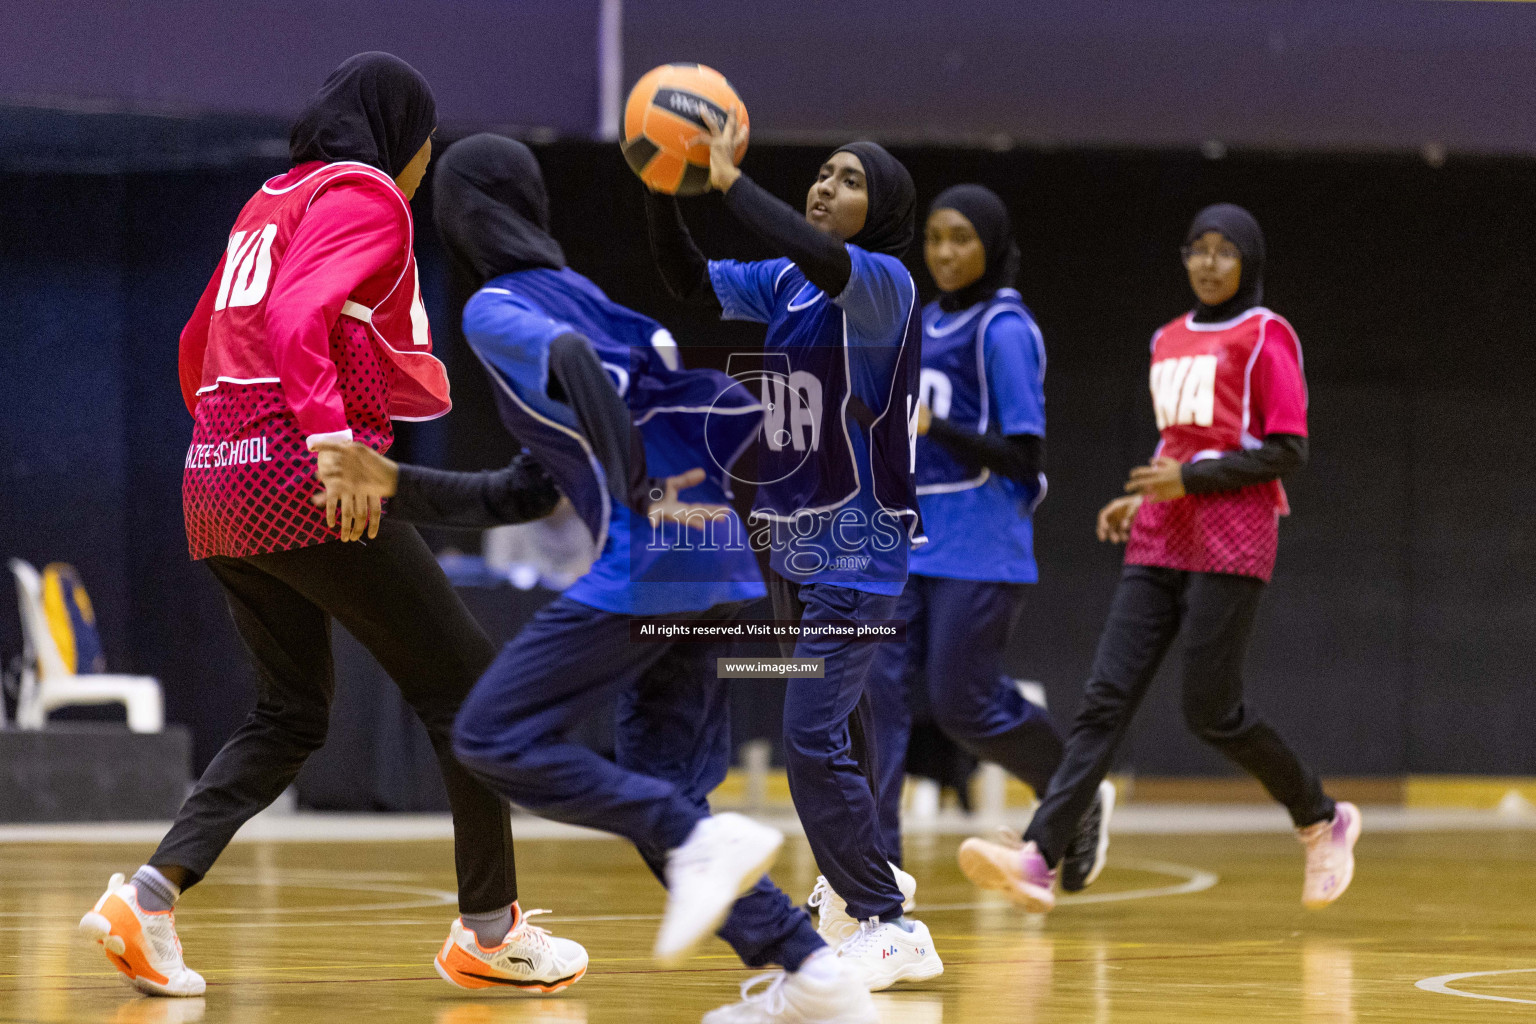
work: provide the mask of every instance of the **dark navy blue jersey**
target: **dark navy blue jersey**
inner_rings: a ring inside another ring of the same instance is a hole
[[[830,298],[810,283],[788,258],[751,263],[711,261],[708,272],[725,317],[768,324],[762,366],[757,381],[765,411],[757,448],[759,484],[751,520],[756,541],[771,537],[770,565],[785,577],[796,581],[830,583],[883,594],[899,594],[906,577],[909,546],[921,538],[914,478],[921,325],[912,278],[899,259],[849,246],[852,274],[842,294]]]
[[[923,310],[921,397],[934,416],[977,434],[1045,434],[1043,385],[1046,363],[1044,343],[1035,320],[1014,289],[1001,289],[988,299],[959,312],[944,313],[935,301]],[[932,436],[922,436],[917,443],[917,487],[929,543],[912,553],[910,572],[925,576],[1009,582],[1035,582],[1038,577],[1033,548],[1031,513],[1046,491],[1044,474],[1027,485],[984,469],[972,473]]]
[[[729,601],[750,600],[765,594],[742,522],[734,515],[701,531],[668,523],[654,529],[644,516],[612,500],[604,473],[569,406],[549,397],[548,346],[562,333],[585,336],[629,408],[644,441],[648,475],[664,477],[703,467],[706,481],[680,494],[685,502],[726,503],[731,498],[729,469],[759,431],[762,407],[747,389],[718,371],[682,369],[673,337],[658,322],[610,301],[595,284],[574,271],[539,268],[491,279],[464,307],[464,335],[490,376],[503,422],[549,472],[595,538],[601,551],[591,570],[565,593],[574,600],[616,614],[653,614],[701,610]]]

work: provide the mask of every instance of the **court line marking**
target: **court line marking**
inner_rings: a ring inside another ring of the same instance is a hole
[[[1115,868],[1182,877],[1184,881],[1174,885],[1099,893],[1062,894],[1057,900],[1058,905],[1084,905],[1127,901],[1197,893],[1213,888],[1220,880],[1218,874],[1193,867],[1169,862],[1128,860],[1115,862]],[[974,902],[954,904],[919,904],[919,911],[959,911],[983,909],[1002,905],[997,903]]]
[[[1518,969],[1464,972],[1444,975],[1420,980],[1415,983],[1416,988],[1429,992],[1474,999],[1536,1005],[1536,1000],[1461,991],[1450,987],[1450,983],[1471,978],[1505,975],[1519,973],[1536,973],[1536,967]]]
[[[447,814],[368,814],[302,811],[290,814],[262,812],[235,835],[233,842],[313,843],[452,840],[452,821]],[[1133,803],[1116,808],[1116,835],[1289,834],[1293,825],[1279,806],[1140,804]],[[1536,815],[1509,817],[1490,810],[1369,806],[1365,810],[1371,832],[1536,831]],[[99,822],[0,824],[0,844],[45,843],[80,845],[158,843],[172,822],[153,822]],[[519,840],[599,839],[623,841],[611,834],[518,814],[512,823]],[[969,836],[995,822],[944,811],[934,821],[909,823],[906,830],[912,835]],[[775,805],[746,813],[789,834],[804,834],[790,807]],[[1014,808],[994,821],[1021,832],[1029,820],[1029,813]],[[716,811],[744,809],[722,805]]]
[[[318,921],[269,920],[263,921],[177,921],[178,932],[213,930],[264,928],[336,928],[365,929],[377,927],[418,927],[441,926],[452,918],[428,920],[402,919],[343,918]],[[32,924],[0,925],[0,934],[10,933],[35,932],[39,927],[57,923],[57,918],[40,918]],[[11,976],[0,973],[0,977]]]
[[[264,915],[310,915],[422,909],[457,904],[457,893],[424,887],[365,881],[351,881],[343,878],[325,879],[300,876],[293,879],[232,876],[218,876],[201,883],[210,887],[220,885],[325,889],[344,891],[377,892],[413,896],[418,899],[366,904],[348,904],[314,907],[213,908],[198,908],[196,914],[249,915],[253,913]]]
[[[1190,866],[1160,861],[1128,860],[1114,863],[1117,869],[1167,875],[1184,879],[1175,885],[1126,890],[1103,893],[1064,894],[1058,898],[1058,905],[1080,905],[1118,902],[1197,893],[1213,888],[1220,880],[1217,874]],[[660,914],[582,915],[555,914],[550,921],[581,923],[661,920]],[[978,910],[1004,906],[990,901],[946,904],[920,903],[916,913]]]
[[[324,889],[347,891],[380,892],[413,896],[417,899],[365,904],[346,904],[312,907],[246,907],[238,908],[200,907],[194,912],[198,915],[236,915],[241,916],[342,914],[347,913],[424,909],[457,904],[457,893],[423,887],[341,879],[329,880],[299,877],[293,880],[221,875],[203,882],[204,886],[215,887],[219,885]],[[8,911],[0,913],[0,919],[35,918],[35,912]]]
[[[276,879],[227,876],[209,880],[207,884],[336,889],[348,891],[383,891],[423,897],[419,900],[347,906],[288,908],[201,908],[197,914],[279,914],[354,913],[362,911],[418,909],[456,904],[457,894],[428,888],[385,884],[344,877],[342,872],[296,868],[292,878]],[[1197,893],[1214,887],[1220,881],[1216,873],[1170,862],[1131,860],[1116,863],[1120,869],[1183,877],[1184,881],[1174,885],[1096,894],[1064,894],[1059,901],[1064,904],[1087,904],[1116,902]],[[1497,972],[1474,972],[1431,979],[1418,983],[1419,988],[1472,998],[1525,1003],[1535,1002],[1507,997],[1474,995],[1446,988],[1429,988],[1430,983],[1451,981],[1483,974],[1518,973],[1536,968]],[[562,922],[577,923],[660,920],[661,914],[625,914],[621,915],[558,915]],[[951,912],[992,908],[1000,904],[978,903],[924,905],[924,911]],[[312,927],[330,923],[279,921],[239,922],[240,927]],[[36,915],[19,912],[5,912],[0,918],[32,917]],[[21,930],[15,927],[3,927],[0,931]],[[418,980],[405,978],[384,980]]]
[[[420,897],[416,899],[370,904],[337,905],[314,907],[196,908],[197,917],[216,915],[226,916],[331,915],[426,909],[457,905],[457,893],[423,887],[397,885],[344,877],[342,872],[296,868],[291,877],[275,878],[220,876],[203,882],[205,886],[221,884],[260,887],[287,887],[394,893]],[[1173,885],[1101,893],[1063,894],[1058,901],[1060,905],[1090,905],[1191,894],[1209,890],[1220,882],[1217,874],[1190,866],[1160,861],[1129,860],[1116,863],[1117,868],[1179,877],[1185,880]],[[223,923],[187,921],[181,927],[324,927],[333,925],[378,924],[382,922],[319,922],[266,920]],[[661,914],[556,915],[550,920],[571,923],[640,922],[661,920]],[[923,912],[957,912],[1001,907],[996,901],[921,905]],[[34,912],[0,912],[0,919],[36,918]],[[31,930],[36,925],[0,926],[0,932]]]
[[[1138,870],[1156,874],[1163,874],[1185,878],[1184,882],[1170,886],[1102,893],[1064,894],[1058,898],[1058,904],[1077,905],[1118,902],[1131,900],[1198,893],[1211,889],[1220,882],[1217,873],[1171,862],[1130,860],[1116,863],[1116,867],[1128,870]]]

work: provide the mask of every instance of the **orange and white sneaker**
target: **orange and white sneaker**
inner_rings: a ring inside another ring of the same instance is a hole
[[[464,989],[511,988],[549,995],[568,987],[580,979],[588,967],[588,953],[575,941],[553,936],[545,929],[528,923],[532,916],[549,913],[546,909],[523,911],[518,923],[499,946],[488,948],[481,946],[475,933],[456,918],[442,948],[435,958],[436,971],[445,981]]]
[[[1361,817],[1357,806],[1347,802],[1337,802],[1334,818],[1297,830],[1298,837],[1305,849],[1306,860],[1303,903],[1308,909],[1320,909],[1337,900],[1351,884],[1355,865],[1353,849],[1361,833]]]
[[[203,977],[185,966],[180,940],[175,930],[174,911],[149,912],[139,906],[137,888],[120,873],[111,875],[106,891],[91,910],[82,917],[78,929],[84,937],[101,945],[108,958],[131,986],[149,995],[176,997],[202,996],[206,986]]]

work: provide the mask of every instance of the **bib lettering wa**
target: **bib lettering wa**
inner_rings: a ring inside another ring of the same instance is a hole
[[[1213,426],[1215,413],[1215,381],[1219,357],[1210,354],[1166,358],[1152,363],[1150,384],[1158,430],[1177,425]]]
[[[1153,338],[1149,386],[1161,439],[1156,454],[1189,463],[1261,447],[1266,427],[1254,372],[1265,345],[1294,345],[1299,374],[1299,345],[1290,326],[1273,312],[1258,306],[1226,324],[1201,324],[1186,315],[1163,327]],[[1126,563],[1250,576],[1267,580],[1272,573],[1278,542],[1278,517],[1289,511],[1285,493],[1278,480],[1236,490],[1186,496],[1172,501],[1143,503],[1135,518],[1126,552]]]
[[[761,396],[765,409],[756,467],[757,490],[750,518],[754,544],[769,550],[769,565],[783,577],[800,583],[823,582],[886,594],[899,593],[906,577],[909,546],[922,542],[914,479],[921,336],[915,289],[906,268],[895,258],[848,245],[851,275],[838,296],[826,295],[788,258],[754,262],[711,260],[709,276],[725,319],[749,320],[767,325],[762,352],[733,354],[731,373]]]
[[[904,326],[901,345],[854,344],[845,339],[841,312],[792,265],[785,274],[786,312],[793,314],[771,322],[765,341],[762,372],[757,377],[765,409],[759,471],[762,478],[753,512],[781,520],[836,511],[863,491],[873,496],[875,506],[909,520],[904,529],[914,535],[918,532],[913,489],[915,420],[918,392],[920,331],[915,314]],[[829,332],[838,342],[829,345]]]

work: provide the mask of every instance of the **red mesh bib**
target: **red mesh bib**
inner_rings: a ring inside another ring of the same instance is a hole
[[[1268,581],[1272,574],[1277,554],[1279,514],[1271,485],[1261,484],[1239,490],[1187,496],[1172,501],[1143,503],[1134,520],[1125,555],[1125,563],[1203,572],[1224,573],[1254,577]]]
[[[200,559],[216,555],[235,557],[306,547],[336,538],[335,531],[325,526],[324,513],[309,502],[321,489],[315,474],[315,456],[306,449],[303,434],[277,383],[224,385],[197,401],[192,444],[185,463],[183,486],[184,515],[191,558]],[[337,367],[338,385],[355,439],[383,453],[394,440],[388,411],[396,369],[381,358],[364,325],[349,317],[341,317],[330,335],[330,354]]]

